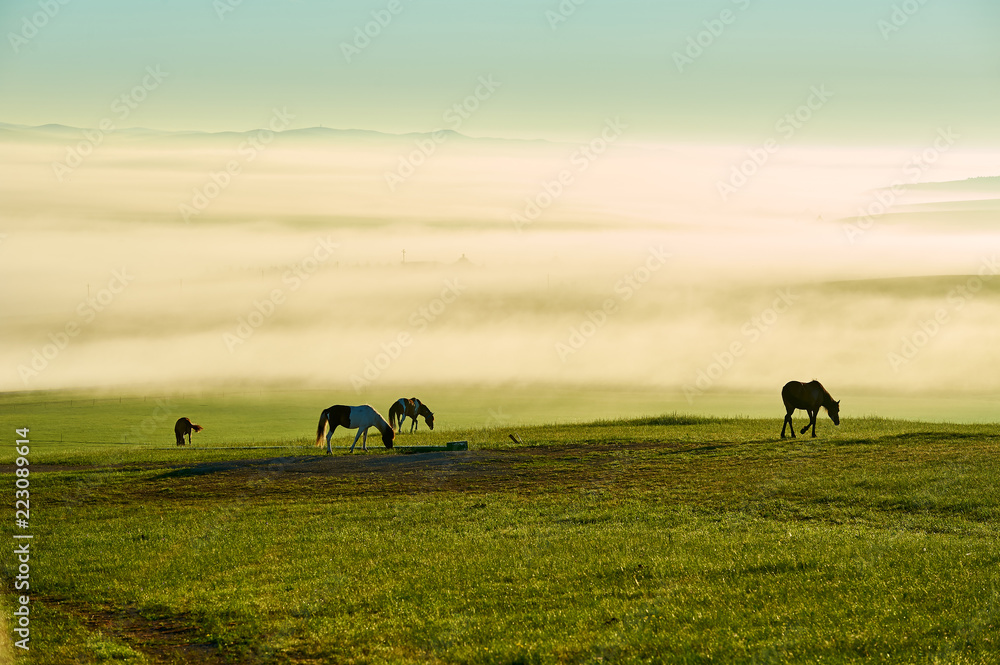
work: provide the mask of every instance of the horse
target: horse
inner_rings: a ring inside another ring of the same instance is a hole
[[[187,436],[189,445],[191,442],[191,432],[201,432],[204,428],[200,425],[194,424],[186,417],[182,417],[176,421],[174,429],[176,440],[176,446],[185,446],[184,436]]]
[[[829,416],[835,425],[839,425],[840,402],[834,400],[820,382],[814,380],[806,384],[796,381],[790,381],[782,388],[781,395],[786,412],[780,437],[785,438],[785,430],[786,424],[790,429],[792,438],[795,438],[795,431],[791,416],[795,409],[802,409],[807,411],[810,421],[799,433],[804,434],[812,427],[812,437],[816,438],[816,419],[820,407],[826,408]]]
[[[331,439],[334,432],[338,426],[350,429],[359,429],[350,450],[352,454],[359,438],[362,438],[363,450],[367,451],[366,443],[368,429],[374,426],[380,431],[385,448],[392,449],[395,433],[391,425],[373,408],[369,405],[354,406],[334,405],[321,412],[317,431],[316,446],[321,446],[321,442],[327,423],[329,423],[329,430],[326,435],[326,454],[332,454]]]
[[[412,419],[410,434],[414,432],[418,425],[417,416],[423,416],[428,427],[432,430],[434,429],[434,415],[425,404],[421,403],[416,397],[407,399],[401,398],[392,404],[389,410],[389,422],[398,428],[398,432],[401,433],[401,429],[406,416]]]

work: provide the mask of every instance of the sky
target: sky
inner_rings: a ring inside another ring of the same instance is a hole
[[[620,117],[630,124],[632,141],[757,141],[773,134],[775,124],[806,101],[813,86],[826,86],[833,103],[795,139],[804,143],[923,144],[936,126],[952,125],[985,146],[1000,141],[1000,126],[993,121],[1000,109],[1000,42],[995,38],[1000,19],[1000,5],[989,0],[846,0],[836,3],[794,0],[718,0],[711,2],[582,1],[445,2],[429,0],[322,2],[311,0],[52,0],[5,2],[0,7],[0,29],[5,37],[0,59],[0,122],[28,125],[59,124],[90,128],[109,115],[114,101],[142,83],[148,66],[166,76],[119,125],[171,130],[247,130],[264,125],[275,107],[289,109],[296,127],[322,126],[399,133],[437,129],[448,109],[475,94],[480,76],[497,83],[492,94],[458,128],[471,136],[585,139],[609,117]]]

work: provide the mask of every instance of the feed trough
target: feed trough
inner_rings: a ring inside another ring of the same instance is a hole
[[[455,441],[449,442],[443,445],[421,445],[403,446],[397,445],[392,449],[404,453],[415,453],[445,451],[468,451],[468,442],[464,440],[462,441]]]

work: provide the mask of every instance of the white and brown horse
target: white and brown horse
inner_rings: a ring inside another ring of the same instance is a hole
[[[781,394],[786,413],[780,437],[785,438],[785,427],[789,426],[792,438],[796,438],[791,416],[795,409],[802,409],[807,411],[810,421],[799,433],[805,434],[812,426],[812,437],[816,437],[816,419],[820,407],[826,408],[829,416],[835,425],[839,425],[839,416],[840,402],[834,400],[820,382],[814,380],[806,384],[796,381],[790,381],[783,388]]]
[[[401,432],[402,425],[406,417],[412,418],[410,433],[417,429],[417,415],[424,417],[425,422],[432,431],[434,427],[434,415],[425,404],[421,403],[416,397],[407,399],[401,398],[392,404],[389,411],[389,422]]]
[[[320,446],[327,423],[330,427],[326,435],[326,454],[332,454],[331,439],[334,432],[338,426],[350,429],[357,429],[358,432],[350,449],[352,453],[360,437],[362,440],[363,450],[367,451],[366,443],[368,428],[375,427],[381,432],[383,444],[387,448],[392,449],[395,433],[392,427],[375,409],[368,405],[354,406],[335,405],[325,409],[321,414],[317,430],[316,447]]]
[[[200,425],[194,424],[186,417],[182,417],[176,421],[174,430],[176,439],[176,446],[185,446],[184,436],[187,436],[187,443],[191,444],[191,432],[201,432],[204,428]]]

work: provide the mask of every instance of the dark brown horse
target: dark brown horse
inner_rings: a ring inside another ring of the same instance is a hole
[[[186,434],[188,444],[191,444],[191,432],[199,432],[204,429],[201,425],[193,424],[187,417],[181,417],[176,423],[174,428],[177,446],[181,446],[185,445],[184,438]]]
[[[812,426],[812,437],[816,437],[816,419],[820,407],[826,408],[829,416],[835,425],[839,425],[839,416],[840,402],[833,399],[820,382],[814,380],[806,384],[796,381],[790,381],[783,387],[781,395],[786,412],[780,437],[785,438],[785,430],[786,424],[790,429],[792,438],[796,438],[791,416],[795,409],[802,409],[807,411],[810,421],[799,433],[805,434]]]
[[[428,427],[432,430],[434,429],[434,415],[425,404],[418,399],[414,397],[409,399],[401,398],[392,404],[389,411],[389,423],[397,428],[400,433],[404,421],[406,417],[410,417],[412,420],[410,432],[412,433],[417,427],[417,416],[423,416]]]

